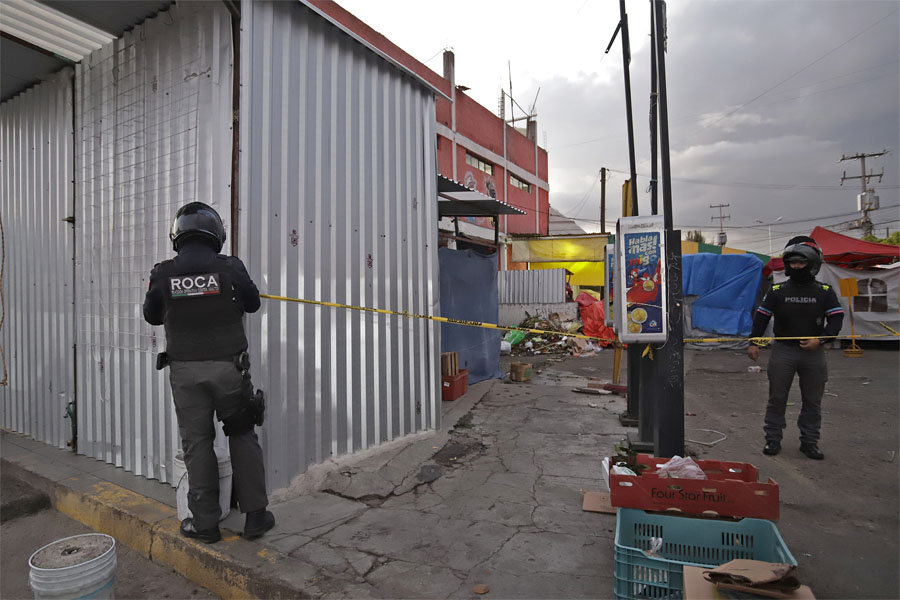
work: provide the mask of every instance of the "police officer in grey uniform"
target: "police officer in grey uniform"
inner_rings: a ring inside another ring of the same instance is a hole
[[[222,220],[214,208],[199,202],[190,202],[177,211],[170,234],[177,257],[157,264],[152,271],[143,307],[144,319],[152,325],[165,325],[166,350],[158,361],[157,368],[170,367],[170,380],[189,481],[188,506],[193,516],[182,521],[180,530],[183,535],[209,543],[221,540],[218,524],[220,517],[218,463],[213,444],[216,433],[212,416],[223,422],[223,429],[229,440],[235,494],[241,511],[246,514],[244,537],[251,539],[258,538],[274,526],[274,516],[266,508],[268,504],[262,451],[254,427],[262,422],[261,391],[254,395],[249,375],[248,345],[242,321],[243,313],[257,311],[260,306],[258,290],[240,259],[219,254],[226,238]]]
[[[807,236],[797,236],[789,241],[783,253],[785,272],[789,278],[787,282],[774,285],[756,311],[750,338],[759,338],[763,335],[770,318],[775,317],[774,337],[806,337],[801,340],[775,340],[768,364],[769,396],[764,425],[766,443],[763,452],[769,456],[780,453],[783,430],[786,426],[785,413],[788,396],[795,373],[798,374],[802,405],[798,420],[802,452],[811,459],[821,460],[825,457],[818,447],[821,421],[821,403],[827,378],[827,367],[824,349],[818,336],[835,336],[841,331],[843,311],[833,288],[814,279],[822,264],[822,253],[815,241]],[[755,361],[759,356],[759,347],[751,342],[747,355]]]

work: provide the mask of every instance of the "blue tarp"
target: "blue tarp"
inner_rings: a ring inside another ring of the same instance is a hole
[[[473,250],[454,250],[442,248],[438,251],[440,275],[440,302],[441,316],[463,320],[493,323],[497,323],[499,318],[498,279],[497,255],[484,256]],[[441,352],[458,352],[459,367],[469,371],[468,380],[470,384],[489,379],[504,377],[499,364],[501,332],[497,330],[451,324],[441,324]]]
[[[699,296],[692,304],[692,328],[725,335],[749,335],[752,327],[752,317],[761,280],[763,262],[753,254],[728,254],[724,255],[700,253],[682,256],[683,272],[683,294]]]

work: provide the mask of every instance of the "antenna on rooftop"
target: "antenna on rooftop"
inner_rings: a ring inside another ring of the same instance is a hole
[[[525,120],[530,122],[536,117],[535,108],[537,99],[541,88],[539,87],[537,91],[531,107],[528,111],[520,105],[514,100],[512,88],[511,61],[508,61],[509,77],[509,93],[505,95],[508,96],[510,101],[510,119],[504,119],[506,123],[514,126],[517,121]],[[517,106],[524,116],[516,117],[514,111]],[[501,113],[501,119],[505,109],[505,101],[501,94],[501,99],[504,109]]]

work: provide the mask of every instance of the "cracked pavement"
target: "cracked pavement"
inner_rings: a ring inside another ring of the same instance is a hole
[[[337,461],[328,473],[270,507],[278,519],[276,528],[259,541],[296,560],[296,574],[310,595],[337,598],[476,598],[475,585],[488,585],[488,598],[609,598],[613,596],[615,515],[582,512],[582,492],[603,489],[600,463],[630,431],[618,423],[626,400],[616,395],[586,395],[571,391],[587,384],[588,378],[610,379],[613,353],[604,351],[598,357],[554,361],[545,357],[529,357],[536,367],[533,382],[517,384],[496,380],[475,384],[463,398],[443,405],[443,430],[424,433]],[[846,358],[838,351],[828,352],[830,378],[825,398],[822,447],[828,458],[811,462],[797,451],[795,418],[800,405],[796,382],[790,400],[784,452],[775,457],[762,456],[762,419],[766,396],[766,374],[747,372],[748,359],[741,351],[685,351],[685,451],[699,457],[751,463],[759,468],[762,482],[773,476],[779,484],[781,500],[779,531],[799,563],[799,576],[821,598],[898,598],[898,450],[897,351],[866,351],[866,360]]]
[[[277,527],[260,542],[318,569],[314,579],[325,596],[399,598],[473,598],[475,584],[489,585],[491,597],[597,598],[611,595],[613,587],[612,565],[615,515],[582,512],[582,493],[603,488],[600,462],[626,434],[617,417],[626,407],[624,398],[613,395],[596,396],[573,393],[572,388],[586,386],[588,377],[551,367],[537,374],[531,383],[513,383],[495,380],[473,386],[469,394],[481,395],[468,412],[458,416],[445,410],[445,432],[416,439],[409,448],[390,449],[332,470],[316,490],[271,506],[278,521]]]

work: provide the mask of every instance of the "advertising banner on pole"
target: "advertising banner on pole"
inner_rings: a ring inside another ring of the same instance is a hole
[[[616,240],[618,251],[615,286],[618,290],[619,308],[616,312],[620,338],[624,342],[664,343],[668,335],[667,318],[667,307],[664,222],[660,215],[635,217],[624,217],[618,220]]]

